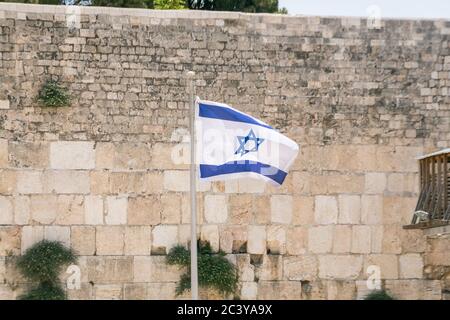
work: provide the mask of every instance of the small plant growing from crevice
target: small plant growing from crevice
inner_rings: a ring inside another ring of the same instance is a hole
[[[210,243],[205,241],[198,241],[198,272],[199,286],[205,288],[211,288],[216,290],[224,296],[231,295],[235,295],[238,287],[238,275],[236,267],[230,261],[226,259],[224,252],[213,253]],[[180,245],[171,249],[167,257],[167,263],[170,265],[177,265],[186,268],[186,272],[181,277],[176,290],[177,297],[191,288],[190,265],[190,251]]]
[[[384,290],[375,290],[371,292],[363,299],[366,300],[395,300],[389,293]]]
[[[30,247],[17,261],[17,266],[19,270],[28,280],[34,284],[31,290],[19,297],[22,300],[65,300],[66,296],[59,280],[59,276],[63,266],[76,262],[76,257],[73,251],[67,248],[59,242],[53,241],[43,240]]]
[[[70,102],[70,96],[67,91],[67,89],[61,86],[57,81],[53,80],[47,80],[43,85],[39,92],[38,100],[41,105],[45,107],[55,108],[69,106]]]

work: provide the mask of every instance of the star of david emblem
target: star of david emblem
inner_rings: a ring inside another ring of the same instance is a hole
[[[238,136],[237,138],[239,142],[239,147],[235,154],[239,154],[242,156],[250,152],[257,152],[259,148],[259,146],[263,143],[265,139],[259,138],[257,138],[255,134],[252,129],[251,129],[247,136]]]

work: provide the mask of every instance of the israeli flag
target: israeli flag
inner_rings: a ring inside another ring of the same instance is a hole
[[[251,116],[241,112],[225,104],[196,99],[196,151],[199,168],[200,179],[212,181],[245,178],[252,178],[261,179],[277,185],[282,185],[288,173],[289,169],[298,155],[299,147],[294,141],[281,134],[269,125]]]

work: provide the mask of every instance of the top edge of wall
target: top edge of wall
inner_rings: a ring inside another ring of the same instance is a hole
[[[11,11],[21,13],[30,13],[69,14],[82,14],[87,15],[91,14],[100,15],[120,16],[141,17],[152,17],[162,19],[230,19],[237,20],[241,19],[246,20],[253,18],[261,18],[264,22],[275,23],[283,23],[297,19],[308,19],[310,23],[313,21],[320,24],[320,19],[329,19],[354,21],[367,20],[369,17],[339,16],[320,16],[298,15],[284,15],[278,14],[256,13],[231,12],[221,11],[183,10],[163,10],[143,9],[127,8],[105,7],[83,6],[47,5],[37,4],[9,3],[0,3],[0,11]],[[450,21],[450,19],[440,18],[430,19],[432,18],[381,18],[380,21],[426,21],[445,22]]]

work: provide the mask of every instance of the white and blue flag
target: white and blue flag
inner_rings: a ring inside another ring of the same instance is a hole
[[[200,179],[213,181],[243,178],[256,178],[271,182],[276,185],[282,185],[292,164],[295,160],[299,151],[298,145],[293,141],[280,133],[267,124],[251,116],[241,112],[225,104],[196,99],[196,128],[197,160],[199,167]]]

